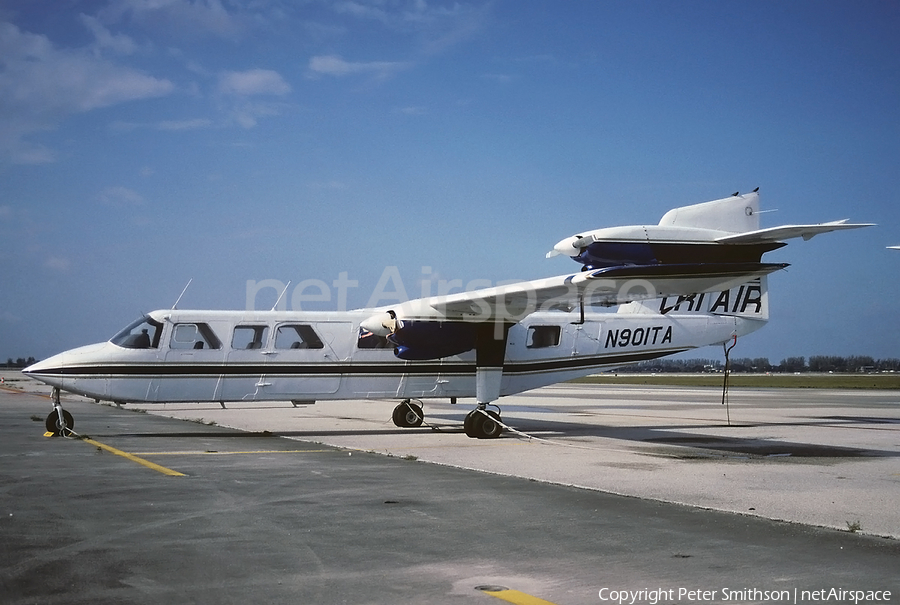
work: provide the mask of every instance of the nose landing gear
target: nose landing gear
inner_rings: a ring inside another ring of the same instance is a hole
[[[45,423],[47,431],[55,436],[62,436],[67,437],[73,435],[74,420],[72,415],[67,411],[62,408],[60,401],[60,391],[58,387],[53,387],[51,394],[51,399],[53,410],[48,416]]]

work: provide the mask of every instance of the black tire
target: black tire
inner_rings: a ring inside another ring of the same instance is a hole
[[[474,429],[475,420],[475,416],[480,416],[480,412],[473,410],[466,415],[464,421],[464,430],[467,436],[471,438],[476,438],[477,435]]]
[[[404,401],[395,407],[392,414],[392,420],[396,426],[403,428],[417,427],[422,425],[424,416],[421,406],[407,401]]]
[[[405,427],[405,404],[401,403],[395,407],[392,413],[392,420],[396,427]]]
[[[48,415],[45,424],[47,431],[58,437],[61,433],[61,427],[56,409]],[[66,433],[64,436],[70,435],[74,426],[74,420],[72,415],[66,410],[62,410],[64,420],[66,427]]]
[[[467,436],[474,438],[485,439],[491,439],[499,437],[503,431],[503,427],[500,423],[500,415],[494,411],[483,411],[475,410],[467,414],[464,425]]]
[[[500,415],[494,411],[487,411],[487,417],[480,413],[481,419],[478,425],[478,433],[477,437],[483,439],[491,439],[499,437],[503,430],[501,423]]]

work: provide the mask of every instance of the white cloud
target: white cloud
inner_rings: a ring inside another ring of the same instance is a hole
[[[254,69],[240,72],[227,72],[221,75],[219,81],[219,91],[225,94],[240,96],[265,95],[286,95],[292,90],[289,85],[276,71],[263,69]]]
[[[411,62],[387,62],[383,61],[371,62],[349,62],[337,55],[313,56],[309,62],[309,70],[314,73],[339,77],[356,74],[369,74],[381,77],[386,77],[412,66]]]
[[[113,21],[128,19],[147,28],[163,28],[168,31],[175,29],[195,36],[199,33],[206,33],[226,39],[238,39],[245,29],[244,21],[241,16],[229,13],[219,0],[113,0],[108,7],[100,12],[101,17]]]
[[[229,105],[228,113],[231,121],[246,129],[255,127],[259,118],[279,115],[287,105],[281,102],[272,102],[253,100],[257,96],[285,96],[291,92],[291,87],[277,71],[263,69],[252,69],[254,70],[226,72],[220,75],[218,90],[224,104]]]
[[[427,55],[437,54],[477,34],[483,30],[490,17],[492,2],[476,5],[461,2],[445,3],[430,3],[425,0],[412,0],[405,2],[371,2],[367,3],[351,0],[338,0],[331,5],[332,9],[339,14],[362,20],[377,22],[394,31],[414,34],[419,38],[422,52]]]
[[[382,8],[371,5],[366,5],[358,2],[348,1],[341,1],[333,3],[333,10],[338,13],[352,16],[358,18],[375,20],[388,23],[392,20],[392,15]]]
[[[167,80],[153,77],[136,70],[99,58],[86,49],[56,49],[46,36],[21,31],[13,24],[0,22],[0,158],[17,163],[35,163],[53,161],[52,151],[25,140],[30,134],[53,129],[67,116],[130,101],[167,95],[174,90],[174,85]]]
[[[131,54],[136,50],[137,46],[131,38],[123,34],[113,34],[105,27],[101,23],[96,17],[81,14],[80,17],[83,23],[93,34],[96,40],[95,44],[98,49],[109,49],[117,53],[126,55]]]
[[[230,118],[243,128],[248,129],[256,126],[258,118],[269,117],[279,115],[285,107],[285,104],[242,101],[234,106],[230,111]]]
[[[102,204],[113,207],[134,207],[143,205],[145,199],[138,193],[125,187],[119,186],[106,187],[97,197]]]

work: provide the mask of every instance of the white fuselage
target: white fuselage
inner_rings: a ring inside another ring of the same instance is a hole
[[[162,310],[147,315],[158,330],[151,345],[134,346],[137,330],[126,339],[119,335],[111,341],[66,351],[27,368],[26,373],[53,386],[99,400],[142,403],[354,399],[475,397],[476,393],[476,351],[433,360],[407,361],[396,358],[391,345],[359,327],[374,311],[326,312],[281,312]],[[764,326],[766,317],[720,315],[675,309],[668,313],[586,313],[582,322],[578,312],[536,312],[508,329],[499,395],[509,395],[593,373],[597,371],[726,341]]]

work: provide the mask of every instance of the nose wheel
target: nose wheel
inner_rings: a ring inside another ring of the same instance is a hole
[[[69,436],[73,434],[74,421],[73,416],[67,411],[63,409],[60,403],[60,393],[58,388],[54,387],[51,393],[51,401],[53,406],[53,410],[48,416],[45,423],[47,431],[56,436]]]

